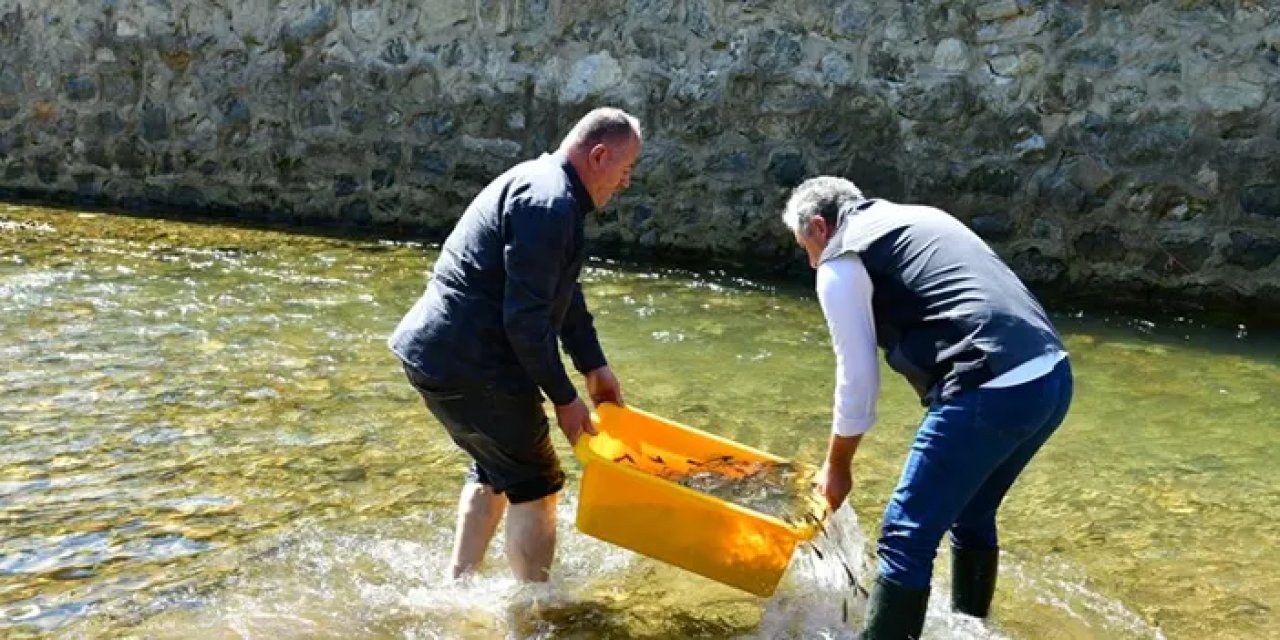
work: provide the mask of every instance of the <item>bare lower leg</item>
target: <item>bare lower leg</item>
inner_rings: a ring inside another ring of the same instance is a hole
[[[483,560],[490,542],[502,517],[508,501],[503,495],[494,493],[491,486],[470,482],[464,485],[459,499],[457,524],[453,549],[451,573],[453,578],[459,578],[472,572]]]
[[[549,572],[554,556],[556,537],[556,510],[557,496],[553,494],[539,500],[510,505],[506,526],[506,550],[515,578],[527,582],[543,582],[549,580]]]

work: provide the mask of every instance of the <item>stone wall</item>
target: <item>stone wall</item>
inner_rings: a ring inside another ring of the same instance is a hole
[[[913,0],[413,0],[0,0],[0,192],[4,195],[326,224],[385,225],[439,235],[484,182],[513,163],[552,147],[574,119],[592,106],[615,103],[643,118],[648,141],[632,187],[591,226],[597,246],[676,258],[728,257],[764,270],[805,267],[776,218],[789,188],[808,175],[846,175],[874,195],[946,207],[982,234],[1038,289],[1257,310],[1280,309],[1280,4],[1273,0]]]

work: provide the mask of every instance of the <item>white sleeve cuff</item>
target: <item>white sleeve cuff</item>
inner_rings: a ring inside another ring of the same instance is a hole
[[[851,437],[861,435],[867,432],[871,427],[876,419],[874,413],[869,415],[853,417],[837,417],[833,419],[832,428],[832,432],[836,435],[843,437]]]

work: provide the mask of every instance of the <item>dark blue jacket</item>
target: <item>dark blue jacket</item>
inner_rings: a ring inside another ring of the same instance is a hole
[[[495,386],[513,393],[539,388],[557,405],[569,403],[578,396],[560,360],[558,338],[580,372],[586,373],[606,363],[578,282],[584,259],[583,217],[595,208],[590,196],[567,158],[557,153],[519,164],[490,183],[471,203],[445,242],[425,292],[388,339],[388,346],[407,364],[445,387]]]

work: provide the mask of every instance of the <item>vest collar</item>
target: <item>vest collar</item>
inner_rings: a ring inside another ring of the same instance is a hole
[[[818,260],[819,264],[826,262],[839,256],[846,252],[847,243],[843,240],[850,226],[849,220],[860,212],[869,208],[878,201],[874,199],[863,198],[843,205],[838,213],[836,228]]]

